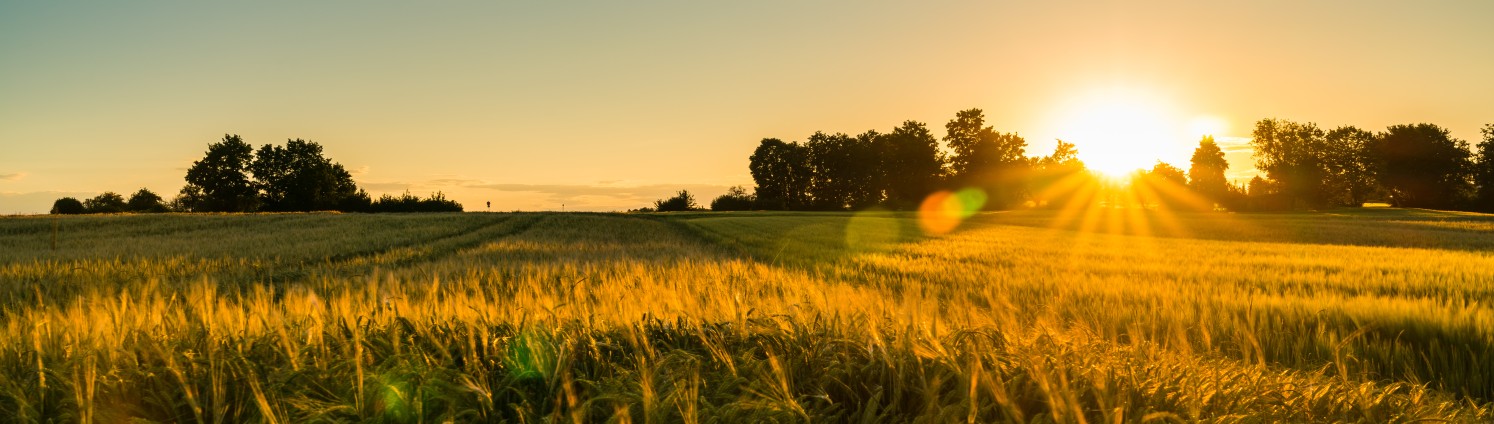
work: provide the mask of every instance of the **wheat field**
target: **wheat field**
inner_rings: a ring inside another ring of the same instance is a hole
[[[1370,209],[1296,214],[1175,213],[1130,209],[977,213],[948,235],[926,236],[915,212],[615,214],[560,213],[147,215],[0,218],[0,415],[21,422],[1076,422],[1488,422],[1494,415],[1494,216],[1417,210]]]

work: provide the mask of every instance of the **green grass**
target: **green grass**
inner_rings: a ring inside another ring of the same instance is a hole
[[[21,421],[302,422],[307,421],[840,422],[1337,422],[1490,421],[1494,412],[1494,216],[1414,210],[1369,209],[1311,214],[1181,214],[1132,210],[1020,211],[976,215],[951,235],[925,236],[912,213],[464,214],[362,215],[317,214],[18,217],[0,219],[0,414]]]

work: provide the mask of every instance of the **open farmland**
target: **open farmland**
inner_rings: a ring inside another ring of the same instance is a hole
[[[741,422],[1136,422],[1491,421],[1494,409],[1494,216],[1429,211],[1376,209],[1307,214],[1184,214],[1122,209],[980,213],[942,237],[922,234],[916,213],[507,214],[340,215],[310,214],[17,217],[0,219],[0,414],[20,420],[226,422],[378,421]]]

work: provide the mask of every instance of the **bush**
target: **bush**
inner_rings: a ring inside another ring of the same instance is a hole
[[[82,202],[75,198],[71,197],[63,197],[55,201],[50,213],[53,214],[82,214],[87,212]]]
[[[145,188],[142,188],[133,194],[126,203],[126,210],[131,212],[146,213],[155,213],[166,212],[167,210],[162,198],[158,195]]]
[[[745,189],[741,186],[733,186],[724,194],[718,197],[711,202],[710,209],[714,211],[741,211],[752,210],[756,202],[756,195],[747,194]]]
[[[439,192],[433,193],[429,198],[421,199],[406,192],[399,197],[384,195],[369,205],[366,211],[376,213],[403,212],[463,212],[463,206],[456,202],[445,198],[443,193]]]
[[[112,192],[105,192],[95,197],[87,200],[83,202],[86,213],[119,213],[127,210],[127,205],[125,199],[119,194]]]
[[[673,197],[655,201],[655,205],[654,209],[660,212],[683,211],[700,210],[699,206],[695,202],[694,197],[686,190],[681,190]]]

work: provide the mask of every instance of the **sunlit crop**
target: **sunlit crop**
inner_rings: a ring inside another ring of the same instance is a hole
[[[21,217],[0,220],[0,416],[26,421],[303,422],[307,421],[714,422],[1385,422],[1494,421],[1494,217],[1400,209],[1306,214],[1163,213],[1136,209],[978,213],[964,206],[971,194],[952,193],[920,212],[680,214],[440,214],[408,215],[310,214]]]

